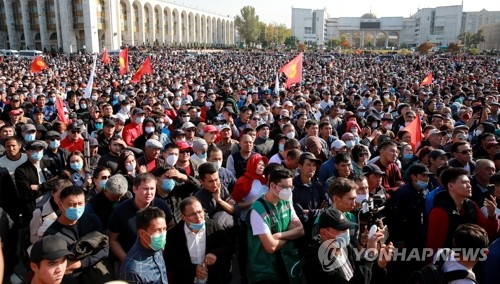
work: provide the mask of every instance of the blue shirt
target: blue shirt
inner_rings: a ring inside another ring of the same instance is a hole
[[[425,206],[424,212],[425,216],[429,216],[431,210],[434,206],[434,199],[437,193],[438,193],[444,190],[445,189],[441,186],[439,186],[433,190],[426,196],[425,203],[424,208]]]
[[[136,242],[127,254],[119,270],[119,279],[128,282],[126,283],[141,284],[164,284],[168,283],[166,268],[164,260],[162,255],[162,251],[155,251],[143,247],[138,240]]]

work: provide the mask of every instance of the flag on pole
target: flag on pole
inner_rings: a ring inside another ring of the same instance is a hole
[[[413,151],[415,154],[417,150],[417,149],[420,145],[422,140],[422,131],[421,124],[420,115],[421,114],[417,113],[416,118],[407,126],[402,130],[407,131],[411,133],[411,139],[410,144],[412,145]]]
[[[279,72],[277,72],[276,75],[274,90],[274,92],[275,94],[279,95]]]
[[[149,55],[137,71],[131,80],[131,82],[135,83],[139,82],[143,74],[144,75],[146,74],[151,75],[152,73],[152,68],[151,63]]]
[[[303,53],[301,52],[291,61],[283,66],[279,71],[284,73],[287,77],[287,82],[286,80],[285,85],[288,89],[292,84],[296,83],[300,83],[302,79],[302,71]]]
[[[66,123],[68,122],[68,120],[65,115],[64,110],[64,104],[60,96],[57,96],[56,99],[56,103],[57,117],[59,121]]]
[[[110,62],[110,57],[106,48],[104,48],[102,60],[104,64],[104,65],[108,65]]]
[[[89,98],[91,97],[92,87],[93,89],[93,84],[95,73],[97,57],[97,55],[94,55],[93,58],[93,67],[88,81],[86,87],[84,91],[84,98],[88,99]]]
[[[121,50],[119,54],[119,67],[120,75],[122,75],[122,76],[127,73],[128,67],[128,48],[124,48],[126,49]]]
[[[49,67],[47,65],[40,56],[36,56],[32,63],[31,64],[31,72],[34,73],[38,73],[42,71],[47,68]]]
[[[432,74],[430,71],[426,77],[425,77],[421,83],[422,87],[424,85],[428,85],[432,84],[433,78]]]

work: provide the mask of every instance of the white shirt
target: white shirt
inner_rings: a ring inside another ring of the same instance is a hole
[[[267,186],[262,184],[259,180],[254,180],[251,187],[250,191],[242,200],[242,202],[253,202],[268,191],[269,190]],[[242,209],[241,212],[240,218],[241,220],[245,220],[247,214],[249,209]]]
[[[269,227],[260,214],[259,214],[254,210],[252,210],[250,214],[250,220],[252,228],[252,232],[254,236],[256,235],[267,234],[267,233],[271,234],[271,231]],[[291,219],[292,221],[298,219],[298,217],[292,205],[291,208]]]
[[[456,260],[453,253],[449,253],[448,257],[444,263],[442,268],[443,272],[447,272],[457,270],[465,270],[475,277],[475,275],[472,270],[469,270],[464,266],[457,261]],[[460,279],[448,282],[448,284],[472,284],[476,283],[469,279]],[[435,254],[433,263],[437,263],[436,262],[438,258],[446,249],[441,249]]]
[[[274,163],[281,164],[283,160],[281,158],[278,152],[277,154],[273,155],[269,160],[268,164]]]
[[[187,245],[191,259],[192,264],[200,265],[204,262],[206,249],[206,231],[205,226],[197,233],[191,231],[185,222],[184,228],[185,236],[186,234]]]
[[[28,160],[28,158],[26,154],[25,153],[21,153],[21,157],[17,160],[13,161],[8,158],[7,155],[4,156],[0,158],[0,166],[3,167],[7,168],[11,177],[14,182],[15,180],[14,173],[18,166],[19,166]]]

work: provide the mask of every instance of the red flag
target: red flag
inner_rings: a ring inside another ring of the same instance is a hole
[[[189,93],[188,84],[186,80],[184,88],[184,97],[185,97],[187,98]]]
[[[37,73],[42,71],[45,69],[49,67],[47,65],[40,56],[36,56],[32,63],[31,64],[31,72],[33,73]]]
[[[137,71],[133,77],[131,81],[131,82],[135,83],[139,82],[143,74],[144,75],[146,74],[151,75],[152,73],[152,68],[150,60],[150,56],[149,58],[148,56],[141,66]]]
[[[302,79],[302,65],[303,57],[302,52],[291,61],[283,66],[279,71],[283,73],[287,76],[287,82],[286,80],[285,85],[288,89],[292,84],[296,83],[300,83]]]
[[[121,50],[119,54],[119,67],[120,75],[123,75],[127,73],[128,67],[128,48],[124,48],[126,49]]]
[[[411,136],[411,144],[414,152],[415,154],[417,149],[420,145],[422,140],[422,131],[420,118],[420,114],[417,114],[415,119],[407,126],[402,130],[410,132]]]
[[[62,122],[67,123],[67,119],[64,112],[64,104],[61,98],[62,97],[57,96],[56,101],[56,107],[58,120]]]
[[[423,80],[421,83],[422,87],[424,85],[428,85],[432,84],[433,79],[431,71]]]
[[[104,48],[102,60],[104,64],[104,65],[108,65],[110,62],[110,57],[106,48]]]

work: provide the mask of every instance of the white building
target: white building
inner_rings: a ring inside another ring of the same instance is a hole
[[[463,12],[463,5],[419,9],[414,15],[408,18],[398,17],[386,17],[378,18],[372,13],[367,13],[360,17],[350,17],[328,18],[324,20],[328,15],[325,10],[316,10],[296,8],[292,8],[292,34],[300,40],[308,44],[315,43],[319,45],[327,42],[332,39],[346,39],[353,48],[377,47],[375,48],[410,46],[415,47],[424,42],[429,41],[438,46],[447,45],[451,42],[457,41],[457,37],[463,32],[477,33],[481,26],[487,27],[500,22],[500,11],[489,12],[484,9],[478,12]],[[324,33],[324,39],[320,38]],[[494,32],[494,28],[490,33]]]
[[[61,48],[65,52],[72,52],[84,48],[89,52],[99,52],[104,46],[109,50],[117,50],[122,45],[164,44],[171,45],[175,43],[196,43],[214,45],[230,45],[234,44],[235,27],[233,18],[219,15],[173,4],[160,0],[0,0],[0,47],[11,49],[44,49],[48,50]]]
[[[292,36],[294,36],[301,41],[309,45],[314,44],[319,46],[324,45],[326,41],[327,27],[326,28],[328,15],[325,9],[317,10],[297,8],[292,8]]]

